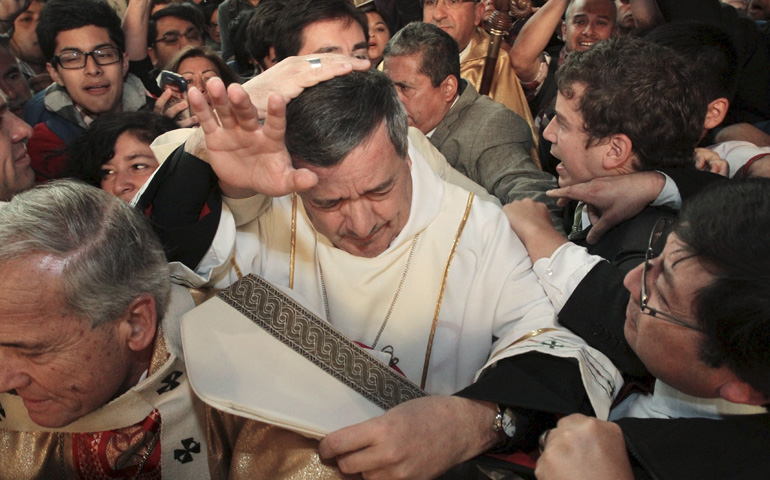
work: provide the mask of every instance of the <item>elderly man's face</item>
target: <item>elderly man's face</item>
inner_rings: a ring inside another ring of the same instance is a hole
[[[395,85],[400,99],[406,109],[410,125],[419,129],[422,133],[426,134],[435,128],[443,119],[449,110],[457,92],[457,84],[453,76],[447,77],[439,86],[434,87],[430,78],[419,71],[422,60],[422,54],[399,56],[390,56],[384,60],[384,71]]]
[[[641,312],[639,304],[643,264],[626,275],[624,283],[630,294],[624,331],[628,343],[654,376],[669,385],[688,394],[706,398],[719,397],[720,379],[727,367],[711,368],[701,361],[699,350],[703,333]],[[660,257],[652,260],[645,279],[649,306],[671,315],[691,325],[698,325],[692,305],[696,295],[700,290],[714,281],[715,277],[686,249],[686,245],[672,232]]]
[[[23,401],[33,421],[42,427],[57,428],[67,425],[102,406],[128,387],[131,358],[125,340],[132,330],[122,321],[109,322],[93,329],[87,320],[73,315],[63,302],[60,281],[62,261],[40,254],[33,254],[12,261],[2,266],[3,274],[0,278],[0,384],[0,392],[15,391]]]
[[[567,16],[562,26],[562,33],[565,44],[565,48],[569,51],[586,51],[594,44],[611,36],[615,33],[616,15],[612,0],[574,0],[567,11]]]
[[[36,179],[31,166],[31,160],[26,147],[26,143],[32,132],[31,128],[22,120],[11,112],[8,107],[8,102],[4,94],[0,93],[0,201],[9,201],[14,195],[31,187]]]
[[[430,0],[423,3],[423,21],[427,23],[431,23],[438,26],[454,38],[458,45],[460,51],[464,50],[470,42],[476,27],[481,22],[485,7],[482,3],[476,3],[471,1],[443,0]]]
[[[365,257],[374,257],[384,252],[406,224],[410,213],[412,186],[410,170],[411,161],[399,157],[391,141],[384,121],[366,141],[354,149],[337,165],[330,167],[320,167],[297,161],[296,168],[308,168],[318,175],[319,183],[310,190],[300,193],[306,212],[315,229],[331,241],[334,246],[356,256]]]
[[[316,53],[337,53],[368,60],[368,41],[361,26],[357,22],[346,19],[332,19],[311,23],[304,28],[302,34],[303,42],[298,55],[304,55]]]

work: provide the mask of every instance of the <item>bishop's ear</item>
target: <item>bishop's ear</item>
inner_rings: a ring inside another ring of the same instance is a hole
[[[141,351],[152,346],[155,337],[157,325],[156,304],[153,296],[149,294],[142,294],[132,301],[121,319],[121,332],[129,349],[133,351]]]

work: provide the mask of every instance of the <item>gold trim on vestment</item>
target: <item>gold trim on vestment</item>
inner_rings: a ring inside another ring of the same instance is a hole
[[[428,368],[431,355],[434,338],[444,291],[448,274],[449,267],[461,235],[463,231],[468,218],[475,194],[471,192],[468,198],[465,211],[454,240],[449,256],[445,265],[433,320],[427,346],[423,372],[420,385],[421,389],[425,389]]]
[[[289,288],[293,290],[294,279],[294,275],[296,243],[296,228],[297,206],[297,194],[292,192],[292,209],[291,232],[290,259],[291,258],[290,264],[289,283]]]
[[[501,353],[511,347],[519,343],[539,335],[545,333],[555,331],[559,331],[559,329],[553,328],[541,328],[533,330],[517,339],[504,348],[497,351],[498,352],[489,359],[490,361],[496,357]]]

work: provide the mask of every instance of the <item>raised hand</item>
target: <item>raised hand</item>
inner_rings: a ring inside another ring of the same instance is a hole
[[[194,87],[190,88],[188,95],[193,111],[198,118],[204,134],[207,152],[206,157],[219,179],[224,194],[233,197],[244,197],[258,193],[275,197],[309,189],[317,183],[317,175],[306,169],[294,169],[284,141],[286,125],[286,103],[282,97],[274,93],[269,95],[267,101],[267,113],[264,125],[260,125],[256,107],[252,103],[242,85],[234,84],[227,91],[220,78],[213,78],[206,84],[214,111],[207,103],[202,93]]]

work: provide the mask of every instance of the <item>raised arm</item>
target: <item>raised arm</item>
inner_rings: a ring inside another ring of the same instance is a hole
[[[125,16],[123,20],[123,29],[126,40],[126,51],[130,60],[135,61],[141,60],[147,57],[148,53],[147,37],[151,10],[151,0],[129,0]]]
[[[530,82],[535,79],[540,68],[541,61],[540,56],[548,44],[555,29],[559,26],[570,0],[549,0],[526,22],[509,52],[512,67],[522,82]]]
[[[637,29],[647,29],[663,23],[664,21],[663,17],[658,7],[656,0],[630,0],[631,9]]]

